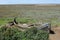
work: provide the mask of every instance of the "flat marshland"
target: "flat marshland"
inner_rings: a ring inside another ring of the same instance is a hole
[[[32,4],[33,5],[29,4],[30,5],[26,4],[28,5],[19,4],[21,5],[17,4],[15,5],[0,5],[0,25],[3,25],[9,22],[9,21],[13,21],[14,17],[17,17],[16,21],[17,20],[19,22],[29,23],[33,23],[38,22],[36,23],[40,22],[44,22],[42,23],[47,22],[51,22],[52,26],[59,26],[60,26],[60,5],[58,4],[53,4],[49,5],[51,4],[47,5],[44,5],[40,4],[42,5]],[[58,39],[59,37],[59,31],[60,29],[57,28],[57,29],[54,27],[55,28],[52,27],[52,31],[53,30],[57,33],[52,36],[53,35],[49,35],[51,36],[51,40],[60,40]],[[55,37],[56,37],[56,38],[55,39]]]
[[[0,24],[4,24],[8,21],[5,21],[10,19],[11,21],[14,17],[23,18],[30,18],[38,21],[39,23],[39,21],[46,22],[51,22],[53,26],[54,25],[60,25],[60,21],[59,23],[60,19],[60,5],[56,4],[58,5],[53,4],[55,5],[51,4],[53,5],[33,5],[35,4],[31,5],[27,5],[29,4],[25,5],[21,4],[22,5],[17,4],[19,5],[15,4],[17,5],[0,5]]]

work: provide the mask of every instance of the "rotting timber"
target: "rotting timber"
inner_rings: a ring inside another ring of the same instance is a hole
[[[17,22],[16,19],[18,17],[15,17],[13,21],[9,22],[8,23],[6,26],[9,27],[15,26],[20,28],[21,29],[25,29],[33,27],[36,27],[38,31],[39,30],[43,30],[46,31],[51,34],[55,34],[56,33],[52,30],[51,29],[51,23],[47,23],[41,24],[36,23],[32,24],[23,24],[25,23],[22,24]]]

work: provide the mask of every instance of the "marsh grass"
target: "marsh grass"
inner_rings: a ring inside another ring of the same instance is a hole
[[[35,27],[28,29],[24,31],[22,31],[15,27],[4,27],[6,26],[0,28],[0,40],[49,40],[49,34],[46,32],[41,30],[37,30]]]

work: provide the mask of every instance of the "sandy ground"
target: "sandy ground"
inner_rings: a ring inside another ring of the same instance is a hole
[[[49,36],[49,40],[60,40],[60,27],[56,27],[52,29],[55,33],[56,34],[50,34]]]

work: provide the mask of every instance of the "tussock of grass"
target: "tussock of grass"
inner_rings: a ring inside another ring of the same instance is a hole
[[[1,27],[0,30],[0,40],[48,40],[49,36],[48,33],[44,31],[38,30],[35,28],[27,29],[26,31],[22,31],[15,27]]]

